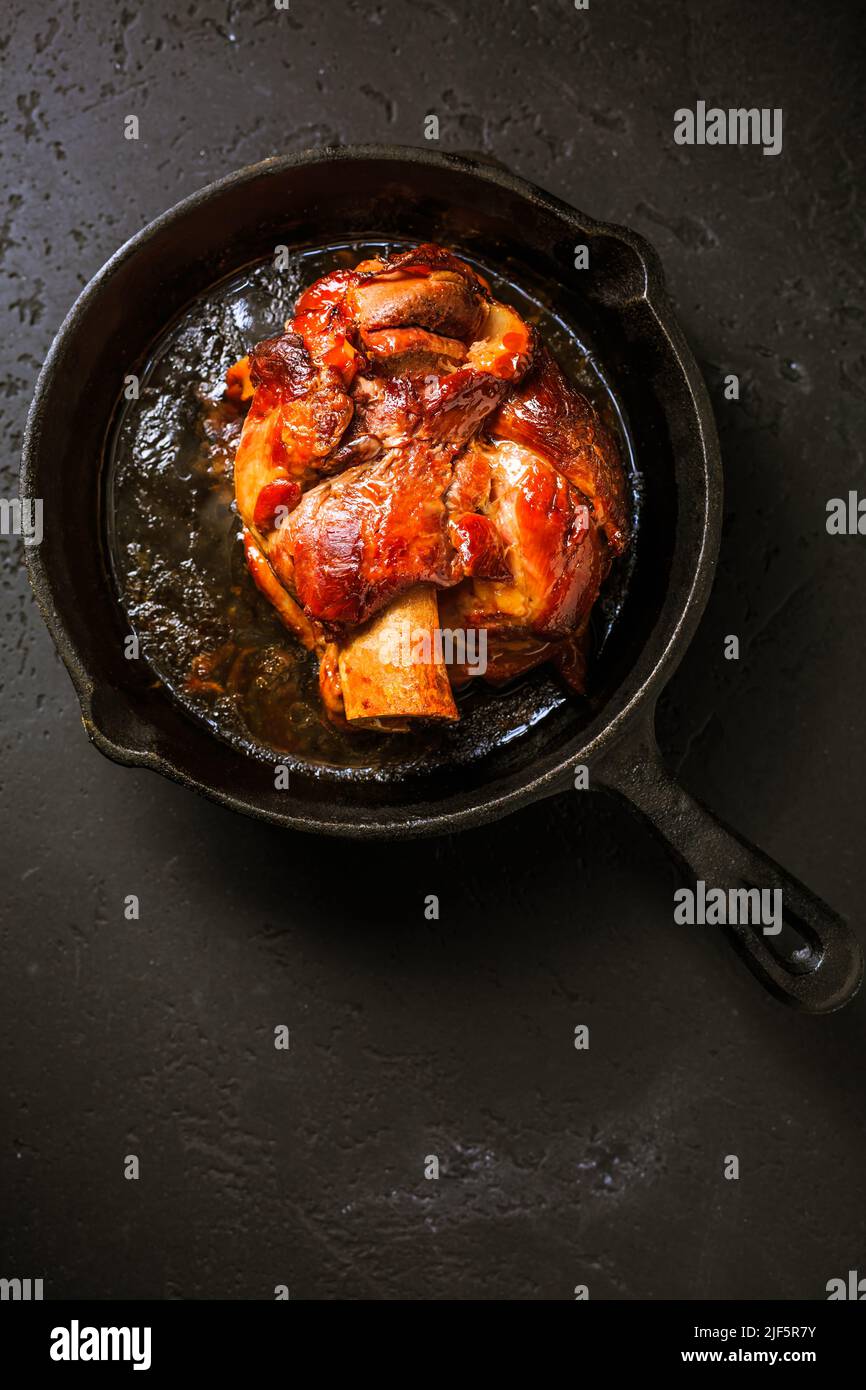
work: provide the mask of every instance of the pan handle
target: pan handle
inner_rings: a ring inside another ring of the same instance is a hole
[[[621,795],[653,829],[694,884],[702,880],[706,888],[782,890],[782,922],[774,934],[765,934],[762,925],[737,924],[724,926],[734,946],[757,977],[783,1002],[809,1013],[828,1013],[841,1007],[856,994],[863,976],[863,958],[860,944],[844,920],[801,883],[753,845],[725,825],[681,787],[660,758],[652,717],[638,737],[626,737],[591,768],[592,784]]]

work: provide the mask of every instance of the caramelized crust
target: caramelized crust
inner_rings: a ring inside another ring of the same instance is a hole
[[[625,482],[617,445],[588,400],[570,382],[516,311],[493,299],[485,280],[446,248],[425,245],[322,277],[302,293],[287,332],[262,343],[229,373],[229,391],[240,400],[254,392],[235,462],[236,495],[255,579],[299,639],[320,650],[323,700],[332,716],[356,701],[344,682],[355,671],[370,680],[370,641],[364,625],[422,585],[428,615],[436,594],[443,627],[486,630],[490,679],[501,681],[552,658],[572,682],[582,682],[584,635],[590,612],[614,557],[629,544]],[[430,676],[414,704],[406,673],[391,682],[405,714],[417,718],[435,689],[442,713],[442,674]],[[389,694],[384,687],[368,698],[385,718]],[[467,676],[456,664],[448,672],[456,686]]]

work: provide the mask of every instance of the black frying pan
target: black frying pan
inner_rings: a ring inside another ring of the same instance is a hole
[[[273,159],[228,176],[179,204],[123,246],[85,289],[62,326],[43,368],[28,422],[21,475],[21,496],[43,499],[43,542],[28,550],[29,571],[39,606],[75,684],[88,734],[103,753],[124,764],[148,766],[247,814],[292,828],[345,836],[406,837],[454,831],[502,816],[519,806],[572,786],[574,766],[588,764],[591,786],[621,794],[659,834],[690,875],[714,888],[782,888],[786,928],[776,938],[746,925],[726,929],[751,968],[780,999],[810,1012],[830,1012],[854,996],[862,975],[862,951],[842,919],[770,859],[723,826],[676,783],[659,759],[654,733],[654,704],[681,657],[704,608],[716,562],[721,522],[722,474],[715,428],[705,387],[668,304],[656,254],[630,230],[595,222],[505,171],[477,160],[403,148],[358,147]],[[626,414],[644,482],[634,566],[621,612],[597,669],[590,701],[571,700],[533,721],[534,693],[550,675],[536,673],[518,695],[526,709],[526,733],[497,743],[497,704],[488,705],[485,738],[449,766],[440,762],[393,778],[360,774],[336,779],[319,769],[296,767],[288,791],[276,790],[272,768],[216,737],[154,682],[144,663],[123,659],[125,621],[108,572],[102,481],[106,444],[124,380],[183,306],[232,270],[273,255],[275,245],[302,246],[369,237],[439,241],[546,287],[558,311],[594,343]],[[589,270],[575,270],[575,245],[589,247]]]

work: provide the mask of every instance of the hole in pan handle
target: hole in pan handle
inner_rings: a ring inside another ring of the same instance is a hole
[[[856,995],[863,977],[863,954],[858,940],[842,917],[774,861],[727,826],[680,786],[661,759],[654,732],[652,715],[637,733],[629,733],[592,767],[592,783],[620,795],[657,834],[694,885],[703,882],[705,895],[712,889],[722,889],[730,903],[730,890],[770,890],[760,896],[765,906],[779,902],[772,890],[781,890],[782,920],[780,924],[767,913],[762,920],[773,928],[767,935],[762,924],[729,923],[723,928],[751,970],[775,996],[787,1004],[810,1013],[828,1013],[842,1007]]]

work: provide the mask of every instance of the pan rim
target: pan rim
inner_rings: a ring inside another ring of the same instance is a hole
[[[665,640],[626,699],[620,684],[596,719],[570,743],[570,751],[556,750],[544,757],[536,771],[517,774],[518,785],[496,792],[494,783],[486,784],[469,805],[412,813],[411,808],[370,805],[359,820],[356,806],[342,816],[336,803],[325,815],[309,806],[277,812],[202,782],[169,757],[146,748],[132,750],[117,744],[100,726],[92,705],[98,689],[62,617],[62,596],[56,595],[38,546],[24,547],[27,569],[39,609],[71,677],[89,737],[105,755],[124,765],[147,767],[196,790],[211,799],[264,821],[316,833],[365,838],[394,838],[446,833],[500,818],[520,806],[560,789],[566,772],[578,762],[592,760],[621,738],[640,711],[648,711],[676,668],[701,617],[713,579],[721,535],[722,470],[714,419],[707,390],[666,294],[660,262],[652,246],[628,227],[592,218],[530,182],[483,158],[413,147],[369,144],[322,147],[269,158],[230,172],[179,201],[125,241],[81,290],[55,335],[39,375],[25,428],[20,476],[20,495],[30,497],[37,466],[40,422],[60,360],[79,323],[118,272],[157,233],[173,226],[203,205],[244,184],[310,164],[347,161],[410,163],[470,174],[538,204],[576,231],[613,238],[633,248],[645,271],[642,295],[683,375],[697,432],[703,469],[702,519],[692,580],[679,599]],[[659,616],[665,615],[671,602],[669,589]]]

